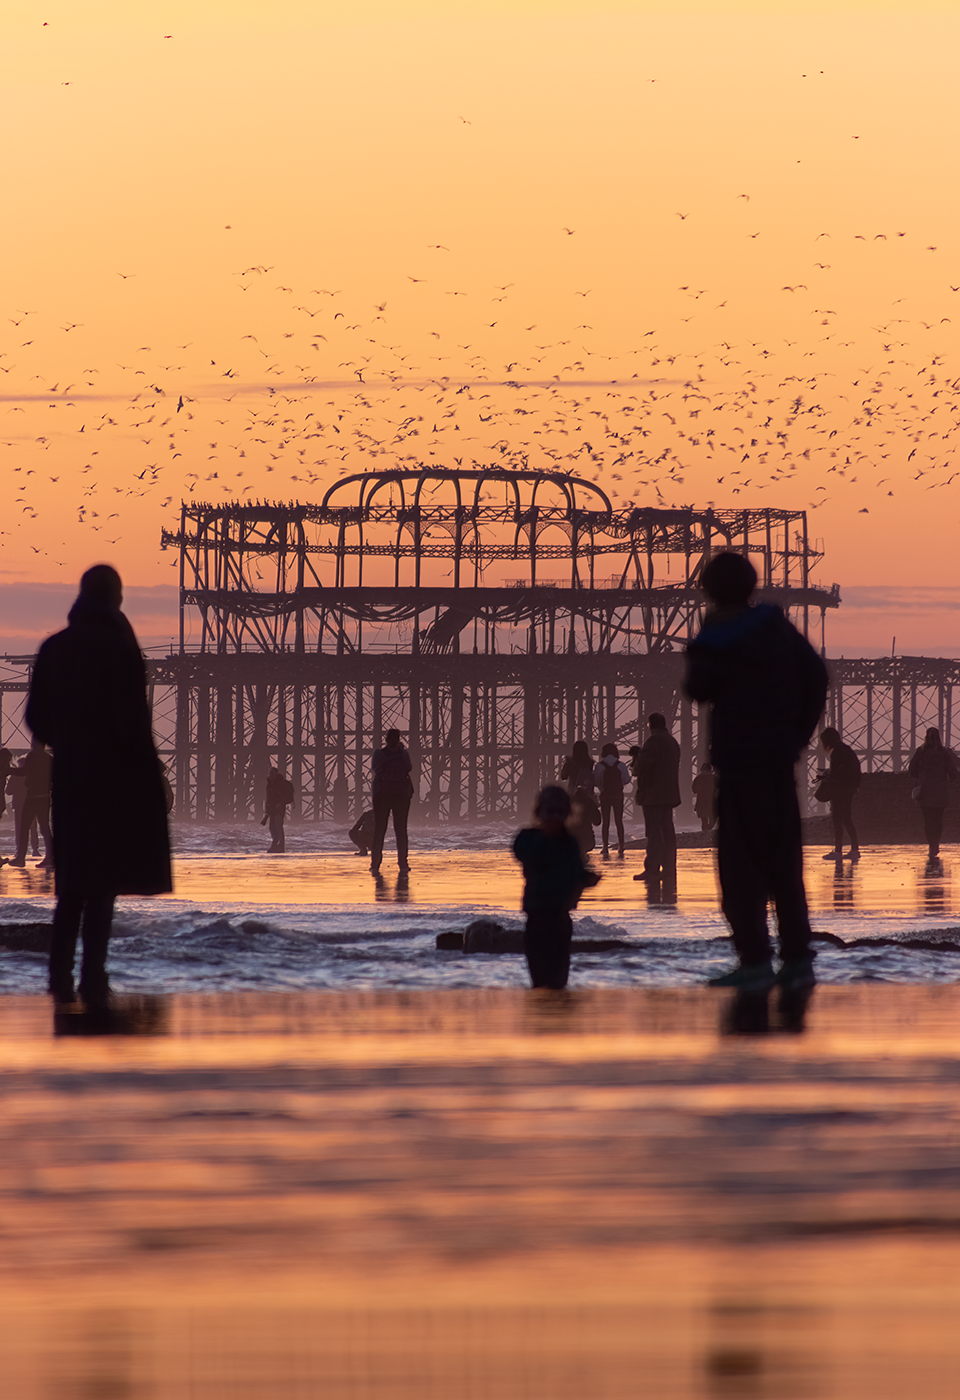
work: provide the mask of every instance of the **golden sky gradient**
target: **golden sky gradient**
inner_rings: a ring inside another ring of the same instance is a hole
[[[4,457],[3,580],[10,584],[71,583],[93,559],[109,559],[137,587],[174,583],[173,554],[159,551],[160,528],[175,524],[180,499],[316,499],[340,474],[413,462],[551,465],[596,479],[621,502],[806,508],[827,552],[821,580],[859,588],[925,589],[947,651],[957,523],[960,290],[954,69],[960,31],[957,6],[912,4],[282,3],[91,4],[7,5],[0,59],[6,202],[0,348],[0,441]],[[898,629],[886,605],[858,614],[864,645]]]

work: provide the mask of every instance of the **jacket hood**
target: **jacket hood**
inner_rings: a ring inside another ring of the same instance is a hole
[[[726,648],[738,643],[751,643],[761,629],[784,620],[784,613],[775,604],[761,603],[753,606],[721,608],[712,611],[707,614],[700,632],[690,644],[691,647]]]

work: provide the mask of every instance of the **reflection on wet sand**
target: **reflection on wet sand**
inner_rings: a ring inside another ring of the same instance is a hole
[[[960,988],[872,986],[818,988],[802,1035],[789,1034],[775,993],[764,1034],[726,1032],[736,1003],[712,990],[364,992],[190,996],[122,1001],[130,1034],[54,1036],[45,998],[7,998],[0,1006],[4,1147],[4,1247],[0,1255],[0,1347],[6,1391],[21,1400],[123,1396],[126,1400],[298,1396],[315,1400],[616,1397],[859,1397],[953,1396],[960,1353],[956,1146],[960,1132]]]

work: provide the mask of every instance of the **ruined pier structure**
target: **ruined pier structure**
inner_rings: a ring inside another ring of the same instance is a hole
[[[646,716],[660,709],[678,734],[689,773],[706,757],[706,730],[680,692],[683,645],[700,623],[699,571],[716,551],[733,548],[750,554],[764,589],[821,641],[825,612],[839,603],[838,590],[815,586],[810,573],[822,555],[809,539],[804,513],[772,510],[705,511],[615,507],[598,485],[563,474],[427,469],[348,476],[315,504],[183,504],[180,528],[162,537],[180,555],[181,631],[179,654],[153,664],[155,683],[175,694],[175,774],[180,816],[241,818],[258,808],[269,764],[277,763],[295,783],[303,817],[348,819],[369,802],[370,758],[390,726],[402,730],[419,777],[420,816],[453,821],[523,814],[541,784],[555,779],[574,739],[585,738],[595,752],[609,739],[625,750],[645,737]]]
[[[764,509],[725,511],[614,506],[598,485],[563,474],[425,469],[350,476],[329,490],[319,504],[182,504],[179,530],[164,532],[161,543],[180,552],[180,642],[175,653],[150,661],[151,691],[161,752],[170,764],[179,818],[237,820],[260,814],[267,770],[276,763],[293,779],[301,817],[349,820],[369,802],[370,758],[390,726],[402,730],[419,776],[419,817],[454,821],[525,815],[540,784],[554,779],[575,738],[585,738],[595,754],[608,739],[624,750],[644,740],[649,712],[663,711],[683,749],[683,794],[707,749],[706,723],[680,693],[684,644],[699,626],[702,602],[698,581],[703,565],[720,549],[745,551],[757,569],[764,596],[780,604],[817,646],[823,646],[826,611],[839,605],[839,590],[813,581],[823,551],[808,536],[805,512]],[[928,724],[936,724],[949,745],[960,664],[934,658],[835,661],[827,717],[859,751],[867,771],[901,771]],[[31,657],[0,666],[2,740],[14,750],[27,744],[20,717]]]

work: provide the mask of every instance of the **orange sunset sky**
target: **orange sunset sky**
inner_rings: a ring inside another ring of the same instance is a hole
[[[852,655],[889,650],[950,654],[960,649],[954,619],[960,484],[960,243],[955,148],[960,9],[915,3],[497,3],[294,2],[7,2],[0,51],[5,187],[0,352],[0,440],[4,459],[0,646],[24,652],[61,622],[81,569],[100,559],[115,563],[127,582],[128,610],[146,645],[165,644],[176,628],[175,554],[159,550],[160,528],[177,524],[180,499],[316,499],[341,474],[413,462],[551,465],[598,480],[619,503],[806,508],[827,553],[819,579],[842,584],[845,605],[828,623],[830,651]]]

